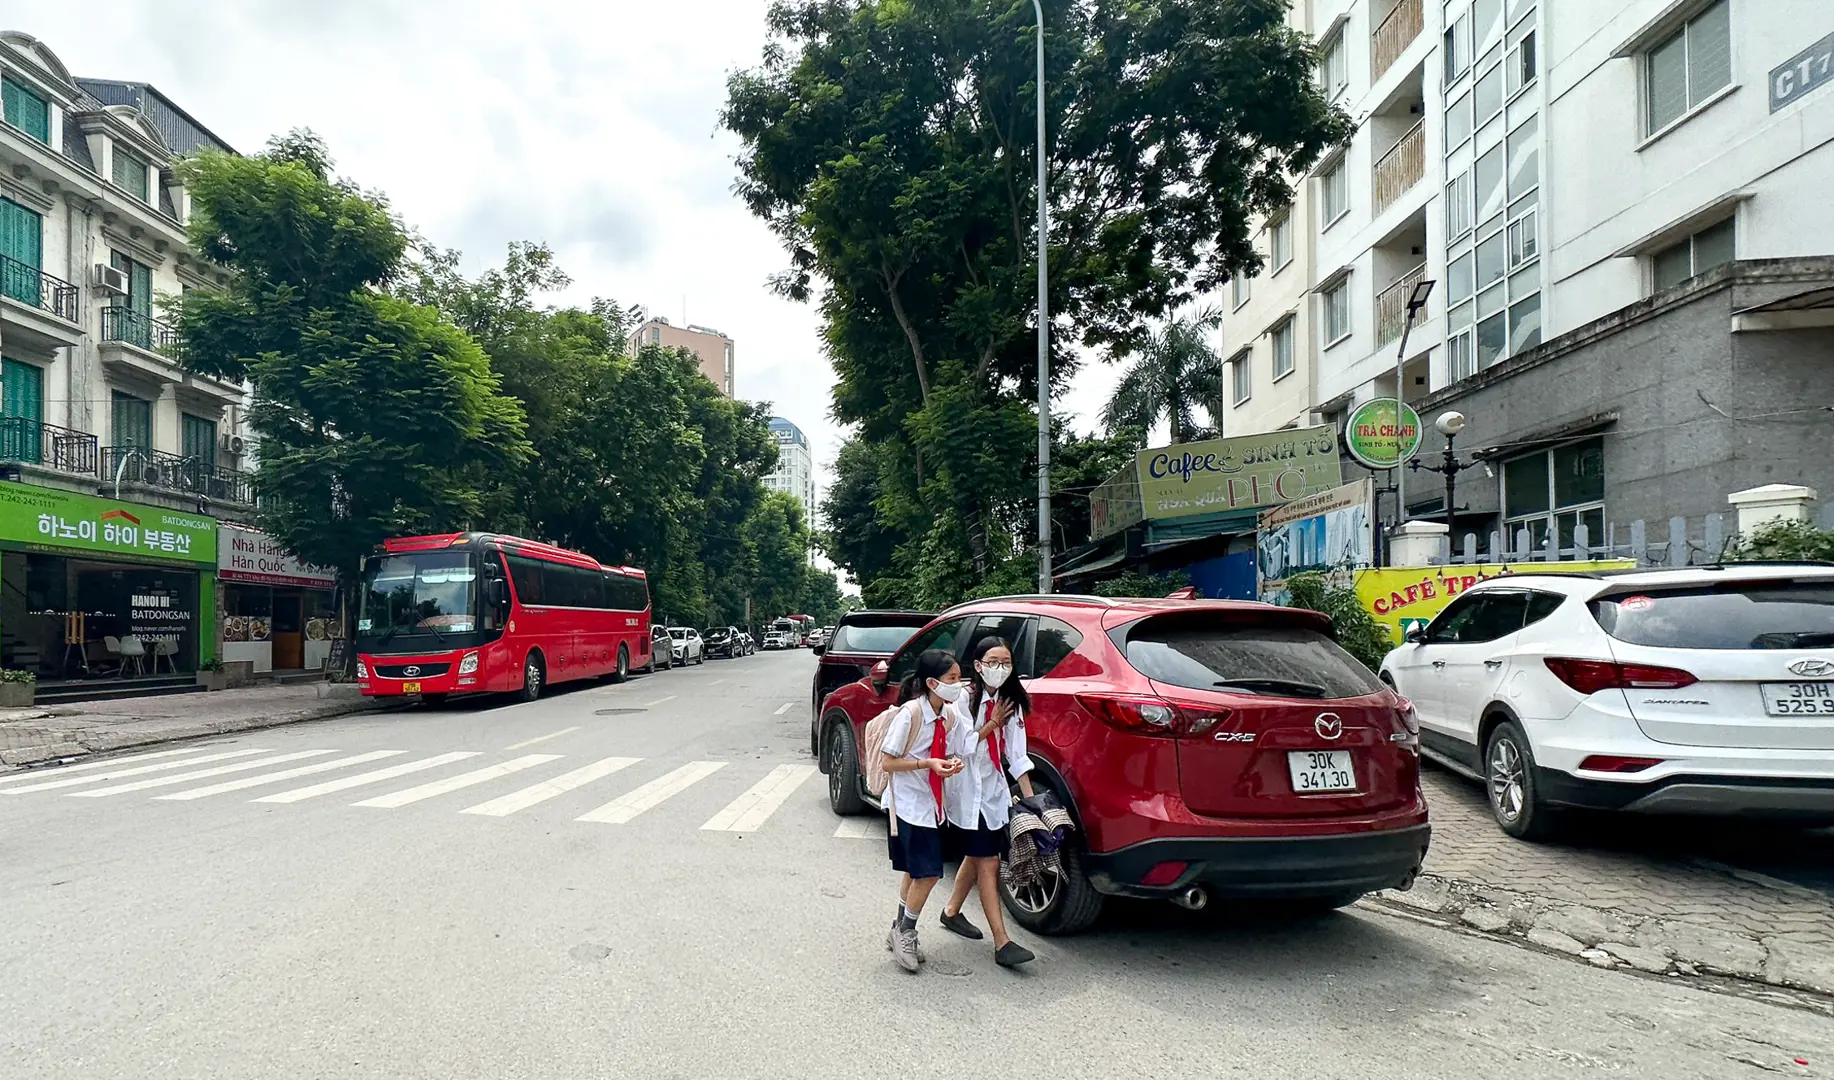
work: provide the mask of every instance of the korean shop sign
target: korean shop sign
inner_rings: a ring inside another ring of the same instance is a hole
[[[1362,404],[1350,415],[1345,424],[1345,447],[1351,456],[1366,467],[1382,470],[1398,468],[1416,454],[1421,438],[1419,416],[1412,407],[1393,398],[1376,398]]]
[[[196,563],[216,566],[217,523],[214,518],[64,491],[0,481],[0,541],[112,555],[131,555]]]
[[[1325,426],[1198,442],[1141,451],[1136,461],[1145,518],[1156,520],[1202,515],[1238,509],[1281,505],[1338,487],[1342,482],[1335,427]]]

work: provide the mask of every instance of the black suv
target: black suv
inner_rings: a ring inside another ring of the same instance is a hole
[[[710,657],[723,658],[732,658],[740,655],[741,641],[737,630],[729,626],[723,627],[709,627],[703,631],[702,636],[706,655]]]
[[[827,641],[812,648],[819,658],[812,691],[811,744],[812,754],[817,751],[818,727],[822,703],[835,689],[869,676],[874,666],[892,655],[915,633],[935,618],[932,613],[897,610],[862,610],[848,613],[838,623]]]

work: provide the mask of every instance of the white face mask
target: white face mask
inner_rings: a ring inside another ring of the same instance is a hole
[[[979,671],[983,684],[990,689],[997,689],[1003,685],[1011,675],[1012,670],[1010,666],[994,664],[980,667]]]
[[[964,695],[967,689],[967,685],[961,682],[951,683],[933,682],[931,686],[932,691],[945,702],[952,703],[959,701]]]

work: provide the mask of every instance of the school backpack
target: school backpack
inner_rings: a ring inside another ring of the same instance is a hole
[[[882,747],[888,730],[897,714],[905,706],[893,706],[888,708],[865,725],[863,735],[868,751],[865,757],[865,782],[867,790],[875,799],[882,798],[889,784],[889,773],[885,767]],[[903,754],[908,755],[917,743],[918,726],[914,721],[910,728],[910,737]]]

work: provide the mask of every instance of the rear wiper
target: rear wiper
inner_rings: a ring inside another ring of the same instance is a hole
[[[1295,696],[1314,698],[1321,698],[1325,696],[1325,687],[1317,684],[1274,678],[1236,678],[1216,681],[1213,686],[1223,689],[1239,689],[1257,692],[1285,693]]]

